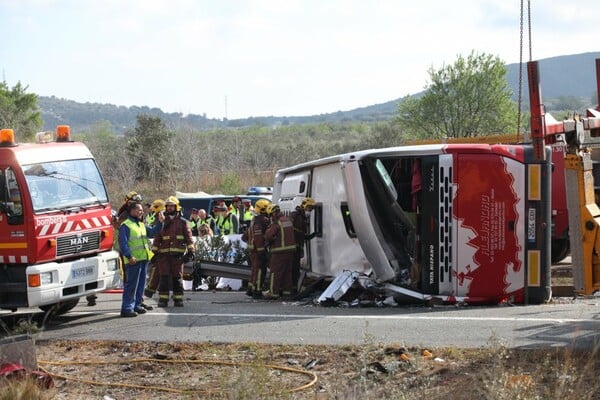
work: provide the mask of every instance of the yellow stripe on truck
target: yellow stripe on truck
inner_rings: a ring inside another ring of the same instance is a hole
[[[541,200],[541,164],[528,164],[528,200]]]
[[[536,287],[540,286],[541,279],[540,272],[540,250],[529,250],[527,255],[528,259],[528,286]]]

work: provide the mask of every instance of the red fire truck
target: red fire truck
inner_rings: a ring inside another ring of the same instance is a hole
[[[12,310],[22,307],[39,307],[43,310],[58,313],[67,312],[77,304],[80,297],[115,287],[119,282],[118,253],[113,250],[114,233],[111,223],[111,210],[106,189],[101,174],[91,153],[85,145],[71,140],[69,126],[57,126],[56,134],[45,132],[36,135],[36,143],[24,144],[16,143],[12,129],[0,130],[0,308]]]

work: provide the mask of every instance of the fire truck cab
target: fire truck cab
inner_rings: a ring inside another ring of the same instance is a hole
[[[66,312],[75,306],[81,297],[117,286],[119,282],[118,253],[112,249],[114,236],[111,221],[111,209],[103,180],[92,154],[84,144],[71,141],[69,126],[58,126],[55,137],[50,133],[37,134],[36,143],[20,144],[15,142],[13,130],[7,129],[0,130],[0,308],[12,310],[23,307],[38,307],[58,313]]]

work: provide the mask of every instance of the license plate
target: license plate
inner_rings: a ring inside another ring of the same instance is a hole
[[[535,208],[530,208],[528,211],[528,241],[531,242],[535,242],[536,236],[536,212]]]
[[[94,273],[94,267],[90,266],[86,267],[79,268],[72,270],[72,278],[76,279],[80,278],[85,277]]]

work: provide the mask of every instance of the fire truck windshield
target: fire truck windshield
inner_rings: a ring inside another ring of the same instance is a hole
[[[89,205],[106,203],[108,199],[104,184],[96,164],[93,159],[80,159],[55,162],[48,162],[26,165],[23,168],[27,184],[32,201],[34,212],[45,212],[74,207],[84,207]]]

